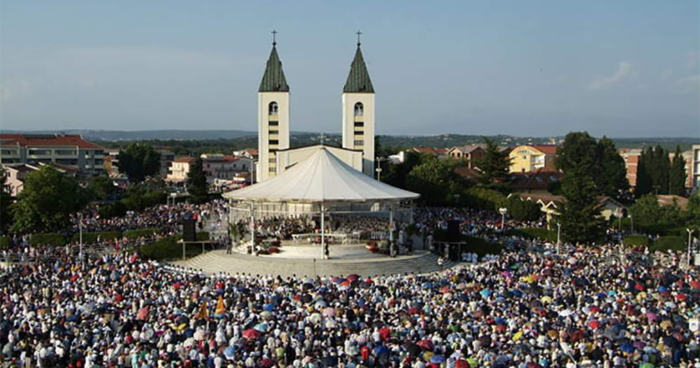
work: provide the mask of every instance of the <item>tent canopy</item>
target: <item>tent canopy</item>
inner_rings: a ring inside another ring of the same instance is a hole
[[[419,194],[399,189],[373,179],[356,170],[336,157],[322,146],[318,151],[306,160],[295,165],[276,177],[243,189],[232,191],[224,194],[223,198],[238,200],[267,201],[283,201],[308,203],[327,202],[358,202],[413,199],[418,198]]]

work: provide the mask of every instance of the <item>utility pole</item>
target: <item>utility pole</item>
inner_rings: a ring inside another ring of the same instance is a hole
[[[687,228],[688,236],[688,249],[687,253],[688,259],[688,267],[691,267],[691,259],[692,235],[694,233],[694,229]]]

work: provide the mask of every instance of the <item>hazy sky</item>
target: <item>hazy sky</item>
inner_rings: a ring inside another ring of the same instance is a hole
[[[255,1],[91,1],[37,1],[5,0],[0,3],[0,128],[5,129],[67,129],[72,128],[118,130],[168,129],[257,129],[257,90],[271,46],[271,29],[278,29],[278,49],[291,90],[291,130],[339,132],[341,124],[341,93],[354,52],[356,30],[363,30],[362,47],[376,92],[378,133],[427,135],[443,133],[551,136],[578,129],[617,137],[666,136],[700,136],[700,6],[698,0],[562,1]]]

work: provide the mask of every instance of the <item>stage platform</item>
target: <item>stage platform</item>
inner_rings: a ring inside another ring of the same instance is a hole
[[[438,271],[437,256],[427,251],[417,250],[411,255],[400,255],[393,259],[386,255],[370,253],[362,243],[352,245],[331,245],[330,250],[331,259],[326,260],[322,259],[321,248],[317,245],[282,245],[280,254],[255,256],[236,251],[228,255],[225,250],[217,250],[206,253],[185,261],[172,262],[172,264],[200,270],[207,274],[227,273],[232,274],[241,273],[254,275],[270,275],[286,277],[292,276],[303,277],[330,276],[345,276],[351,274],[358,274],[364,277],[399,274],[414,274]],[[453,267],[457,263],[445,262],[444,268]]]

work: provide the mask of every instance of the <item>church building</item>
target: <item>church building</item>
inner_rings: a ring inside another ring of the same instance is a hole
[[[273,39],[273,45],[258,92],[258,143],[259,159],[257,169],[257,180],[261,182],[278,175],[294,165],[307,159],[320,149],[324,148],[336,157],[355,169],[371,177],[374,173],[375,101],[374,89],[361,51],[358,32],[357,48],[342,95],[342,148],[318,145],[290,148],[290,91],[276,47],[276,41]]]

